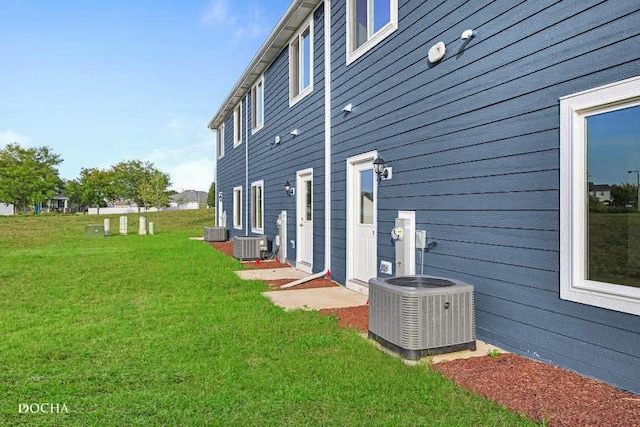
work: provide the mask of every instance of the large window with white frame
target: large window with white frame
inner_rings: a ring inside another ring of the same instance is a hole
[[[290,107],[313,91],[313,19],[311,19],[304,24],[299,32],[298,31],[289,44],[289,66],[290,70],[289,74],[290,86]]]
[[[560,271],[561,277],[560,294],[563,299],[623,312],[640,315],[640,77],[636,77],[560,98],[560,200],[561,220]]]
[[[398,28],[398,0],[347,0],[347,8],[346,15],[347,23],[346,30],[347,36],[347,64],[351,63],[378,44]]]
[[[264,124],[264,76],[262,76],[258,82],[253,86],[251,91],[252,117],[252,133],[256,132],[262,128]]]
[[[234,228],[240,230],[243,228],[242,225],[242,186],[237,186],[239,187],[234,187],[233,194],[233,224]]]
[[[223,122],[220,127],[217,129],[216,136],[216,150],[217,158],[219,159],[223,157],[224,157],[225,152],[224,151],[224,138],[225,126]]]
[[[251,189],[252,203],[252,221],[251,219],[252,232],[261,234],[264,233],[264,181],[257,181],[252,183]]]
[[[234,148],[242,143],[242,101],[240,101],[238,105],[234,108],[233,118],[234,124],[234,131],[233,135],[234,141]]]

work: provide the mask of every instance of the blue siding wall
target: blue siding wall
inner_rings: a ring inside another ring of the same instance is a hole
[[[278,233],[277,218],[281,211],[286,210],[288,219],[287,242],[287,260],[295,265],[296,249],[290,244],[291,240],[297,240],[296,197],[289,197],[283,189],[286,180],[296,187],[296,171],[313,168],[314,202],[314,250],[313,269],[315,273],[323,268],[324,240],[324,90],[324,19],[322,5],[313,13],[314,29],[314,45],[313,92],[290,108],[289,103],[289,58],[288,47],[283,50],[264,73],[264,127],[252,135],[251,129],[252,115],[251,97],[246,97],[245,112],[249,122],[248,157],[248,189],[245,185],[245,144],[233,149],[233,115],[226,120],[227,133],[226,156],[218,162],[218,186],[224,193],[229,227],[232,223],[232,191],[234,186],[243,185],[243,214],[248,216],[249,234],[254,235],[251,231],[251,182],[264,180],[264,232],[271,242]],[[246,229],[239,231],[231,229],[231,235],[246,235]],[[294,138],[289,132],[297,128],[300,134]],[[273,143],[277,135],[282,140],[278,146]]]
[[[332,7],[332,272],[335,279],[344,283],[346,272],[346,158],[376,149],[393,168],[393,179],[380,183],[378,195],[378,258],[393,261],[395,255],[387,235],[399,210],[416,210],[417,229],[427,229],[430,238],[439,242],[435,250],[425,255],[425,273],[457,278],[475,285],[478,337],[502,347],[595,377],[640,393],[640,321],[636,316],[565,301],[559,298],[559,97],[640,74],[640,3],[636,1],[609,2],[584,0],[562,1],[432,1],[399,0],[399,29],[363,57],[346,67],[345,36],[345,2],[335,2]],[[441,62],[432,66],[427,60],[427,49],[441,40],[447,44],[447,53]],[[462,32],[470,27],[478,34],[467,44],[459,39]],[[340,109],[353,102],[355,112],[345,116]]]

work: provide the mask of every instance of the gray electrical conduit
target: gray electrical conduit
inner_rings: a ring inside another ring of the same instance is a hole
[[[331,94],[331,72],[330,68],[331,60],[331,55],[330,48],[326,48],[331,45],[331,0],[325,0],[324,15],[324,25],[325,29],[324,36],[324,61],[325,65],[324,70],[324,84],[325,106],[324,112],[325,120],[325,223],[325,246],[324,269],[320,272],[312,275],[281,286],[281,289],[291,288],[315,279],[330,276],[331,248],[331,141],[331,110],[330,106]]]

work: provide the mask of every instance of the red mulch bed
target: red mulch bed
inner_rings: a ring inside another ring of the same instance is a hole
[[[319,310],[319,313],[325,315],[332,315],[338,317],[338,325],[348,328],[354,328],[361,332],[366,333],[368,332],[368,305],[362,306],[331,309],[323,309]]]
[[[225,242],[208,242],[211,246],[219,251],[220,251],[233,258],[233,243],[232,241],[229,241]]]
[[[434,369],[462,386],[502,405],[517,413],[521,413],[536,421],[547,421],[549,426],[622,426],[627,427],[640,426],[640,397],[614,388],[606,384],[548,364],[535,361],[513,354],[501,354],[496,358],[487,356],[443,362],[433,365]],[[338,319],[338,324],[349,328],[353,328],[366,333],[368,329],[368,305],[341,309],[320,310],[320,314],[335,315]]]
[[[245,261],[241,263],[248,269],[262,269],[283,268],[287,268],[291,265],[281,263],[274,260],[260,260],[259,262],[253,261]],[[209,242],[210,245],[217,250],[222,252],[227,255],[233,258],[233,241],[228,241],[226,242]]]
[[[288,264],[283,264],[277,261],[273,260],[261,260],[259,261],[243,261],[242,263],[245,268],[250,269],[266,269],[283,268],[287,268],[292,267]],[[293,279],[288,282],[294,281]]]
[[[295,286],[296,287],[282,289],[281,286],[292,282],[296,280],[296,279],[265,280],[262,281],[266,282],[272,290],[280,290],[285,291],[292,290],[307,289],[318,288],[335,287],[340,285],[328,279],[321,278],[319,279],[315,279],[305,283]]]
[[[547,420],[549,426],[640,426],[640,397],[614,388],[601,382],[587,378],[560,368],[512,354],[502,354],[496,358],[487,356],[435,364],[434,369],[466,388],[507,407],[516,412],[524,413],[536,421]]]

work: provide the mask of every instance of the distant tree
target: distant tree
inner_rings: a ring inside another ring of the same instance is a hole
[[[637,190],[636,186],[629,183],[624,183],[620,184],[615,184],[610,186],[612,200],[612,206],[617,207],[624,207],[628,206],[635,205],[637,196]]]
[[[37,148],[22,148],[18,143],[8,145],[0,151],[0,202],[14,205],[14,213],[27,206],[40,204],[51,199],[62,184],[56,166],[62,162],[61,157],[52,152],[50,148],[45,146]]]
[[[207,205],[211,208],[215,208],[216,198],[216,184],[214,180],[211,185],[209,189],[207,200]]]
[[[72,200],[83,206],[96,206],[98,215],[100,207],[106,206],[105,200],[112,200],[115,196],[115,188],[113,184],[113,173],[109,170],[102,170],[95,168],[82,168],[78,179],[67,184],[67,195]]]
[[[151,175],[142,181],[138,189],[138,194],[145,207],[156,207],[158,212],[163,207],[168,206],[169,201],[168,188],[171,184],[169,175],[156,170],[151,173]],[[156,214],[156,223],[158,219],[158,214]]]
[[[140,187],[144,180],[148,180],[151,176],[157,170],[151,162],[143,162],[139,160],[132,160],[128,161],[123,161],[111,167],[113,175],[113,182],[115,197],[135,202],[138,206],[138,211],[140,211],[140,207],[144,205],[144,202],[140,195]]]

